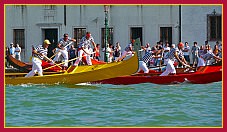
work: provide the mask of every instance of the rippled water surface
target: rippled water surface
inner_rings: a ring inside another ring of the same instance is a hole
[[[88,84],[70,85],[23,85],[13,86],[7,85],[5,88],[5,94],[6,98],[5,107],[5,123],[6,127],[71,127],[152,127],[205,127],[222,127],[222,82],[217,82],[215,83],[205,84],[201,85],[195,84],[158,85],[148,83],[144,84],[128,85],[104,85],[100,84],[92,85]]]

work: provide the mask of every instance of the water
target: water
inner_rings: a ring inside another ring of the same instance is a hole
[[[186,84],[188,83],[173,85],[157,85],[148,83],[144,84],[128,85],[103,85],[99,84],[93,85],[86,84],[72,85],[25,85],[13,86],[7,85],[6,87],[5,124],[6,127],[222,127],[222,82],[213,83],[200,85],[196,84]]]

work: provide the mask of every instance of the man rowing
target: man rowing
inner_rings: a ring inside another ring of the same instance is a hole
[[[47,49],[50,44],[51,44],[49,40],[46,39],[46,41],[45,39],[42,45],[38,45],[37,47],[33,48],[32,61],[32,70],[24,77],[31,77],[35,75],[36,73],[37,71],[39,76],[43,76],[42,64],[42,60],[46,58],[45,57],[47,54],[48,49]]]
[[[92,65],[91,58],[92,57],[90,57],[92,53],[89,52],[89,48],[91,48],[91,43],[93,46],[95,51],[97,50],[96,45],[95,41],[94,43],[94,38],[92,37],[90,32],[87,32],[86,34],[81,40],[78,47],[78,57],[74,64],[72,65],[77,66],[78,66],[79,62],[82,60],[83,54],[85,54],[84,56],[86,56],[87,65]]]
[[[164,60],[166,64],[167,64],[166,69],[160,76],[166,76],[170,74],[170,73],[172,74],[176,74],[176,70],[174,66],[174,60],[177,59],[179,63],[180,62],[183,65],[187,67],[191,67],[188,65],[187,64],[187,63],[185,59],[184,60],[184,56],[182,50],[184,47],[184,45],[181,41],[178,45],[178,49],[176,48],[171,48],[170,52],[165,56]]]
[[[143,73],[149,73],[149,70],[146,64],[152,60],[152,59],[157,57],[155,56],[162,51],[160,50],[159,50],[154,47],[152,47],[150,51],[146,52],[146,53],[143,57],[141,61],[139,61],[139,71],[142,70],[145,72]]]
[[[135,53],[133,50],[133,46],[135,42],[134,38],[133,40],[132,38],[131,43],[128,44],[125,49],[121,56],[122,57],[117,58],[115,61],[115,62],[122,61],[127,55],[131,55]]]
[[[218,61],[221,61],[223,59],[217,56],[206,48],[204,51],[204,53],[200,55],[200,57],[198,59],[198,63],[197,67],[204,66],[206,66],[209,59],[210,60],[213,58]]]
[[[76,40],[69,37],[67,33],[66,33],[62,36],[65,36],[59,40],[60,48],[58,52],[56,54],[55,58],[53,59],[53,63],[57,61],[58,61],[59,58],[62,54],[63,58],[64,63],[65,62],[63,66],[64,71],[66,68],[67,70],[68,64],[68,51],[67,46],[68,48],[70,44],[71,46],[71,42],[76,42]]]

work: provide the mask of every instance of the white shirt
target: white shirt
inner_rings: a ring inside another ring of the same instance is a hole
[[[20,55],[21,51],[21,47],[16,47],[15,50],[15,55]],[[16,51],[17,51],[17,52],[16,53]]]
[[[188,46],[186,46],[185,45],[184,50],[187,49],[189,51],[186,52],[185,50],[184,53],[183,51],[184,55],[189,55],[190,51],[190,47]]]

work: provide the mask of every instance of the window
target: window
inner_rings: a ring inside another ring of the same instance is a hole
[[[141,44],[142,45],[143,45],[143,41],[142,37],[143,39],[142,31],[142,27],[131,27],[130,34],[130,39],[135,39],[140,38]]]
[[[169,44],[172,44],[172,27],[160,27],[160,40],[164,42],[163,43],[167,42],[167,40]]]
[[[222,39],[222,20],[221,15],[208,15],[208,40],[213,41],[218,41]]]
[[[57,12],[56,14],[56,6],[54,5],[46,5],[43,7],[44,11],[44,21],[47,22],[54,22]]]
[[[16,44],[18,43],[22,49],[25,49],[25,30],[23,29],[14,29],[13,32],[13,43]]]
[[[56,9],[56,5],[45,5],[44,8],[46,10],[55,10]]]
[[[82,37],[86,35],[86,28],[74,28],[74,39],[76,39],[76,43],[75,47],[77,47]]]
[[[113,28],[109,28],[108,33],[107,31],[108,36],[107,41],[108,44],[113,44]],[[104,28],[100,29],[103,30],[101,32],[102,36],[101,34],[101,39],[102,43],[101,41],[102,48],[104,48],[105,42],[105,37],[106,29]]]

